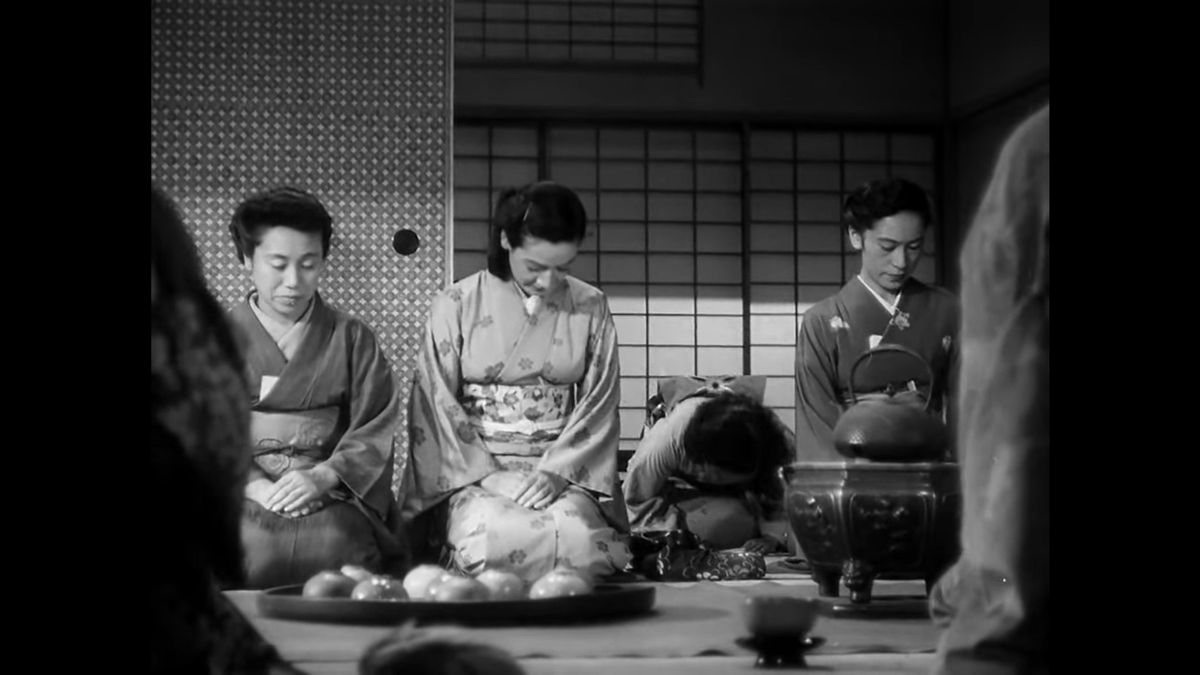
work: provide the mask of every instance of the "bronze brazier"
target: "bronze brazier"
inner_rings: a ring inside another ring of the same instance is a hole
[[[839,583],[844,580],[852,603],[870,603],[874,579],[924,579],[927,591],[960,554],[959,530],[962,508],[958,463],[948,462],[896,463],[852,461],[838,462],[799,462],[783,468],[781,474],[785,482],[787,512],[792,531],[807,559],[821,596],[838,597]]]

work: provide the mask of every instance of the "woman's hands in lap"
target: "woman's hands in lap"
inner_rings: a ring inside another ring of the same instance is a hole
[[[257,503],[265,508],[269,508],[267,504],[268,499],[274,494],[275,488],[275,484],[267,478],[258,478],[250,481],[246,484],[245,491],[245,497]]]
[[[300,517],[308,515],[321,509],[325,504],[323,497],[338,484],[339,478],[330,470],[322,465],[306,470],[298,470],[287,473],[274,483],[264,479],[258,479],[247,484],[246,496],[271,511],[287,517]]]
[[[520,472],[501,470],[490,474],[480,481],[480,486],[489,492],[516,502],[517,496],[522,488],[526,476]]]
[[[538,470],[528,474],[511,471],[498,471],[486,477],[480,482],[480,486],[492,493],[506,498],[525,508],[540,510],[546,508],[556,500],[566,488],[568,483],[565,479],[553,473]]]
[[[569,483],[565,479],[558,475],[546,471],[538,470],[527,476],[523,482],[514,501],[520,506],[536,510],[544,509],[554,502],[565,489]]]

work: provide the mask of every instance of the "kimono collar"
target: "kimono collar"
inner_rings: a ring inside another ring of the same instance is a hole
[[[550,302],[556,297],[564,293],[569,294],[569,281],[564,280],[560,287],[556,289],[551,293],[541,296],[532,295],[525,291],[513,278],[509,282],[523,302],[527,316],[533,316],[537,314],[543,306]]]
[[[515,280],[512,280],[512,284],[517,290],[522,299],[527,317],[536,315],[542,303],[541,297],[528,294]]]
[[[902,298],[903,288],[897,294],[894,303],[889,303],[868,284],[862,277],[860,272],[856,277],[862,284],[890,315],[894,315]]]
[[[289,361],[293,358],[309,329],[315,306],[319,303],[315,293],[308,306],[300,317],[289,326],[264,313],[258,305],[258,293],[252,291],[248,297],[248,303],[252,311],[267,333],[283,353],[285,358]]]

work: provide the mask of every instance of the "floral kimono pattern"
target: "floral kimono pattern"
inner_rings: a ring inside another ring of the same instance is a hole
[[[470,574],[490,567],[509,570],[530,581],[561,564],[602,576],[623,571],[630,560],[627,541],[628,523],[617,481],[619,374],[615,328],[604,296],[593,287],[572,278],[527,314],[520,289],[484,270],[457,283],[434,298],[410,396],[409,430],[412,458],[407,470],[403,511],[410,521],[438,506],[445,510],[445,539],[451,567]],[[523,478],[540,469],[567,479],[568,486],[553,504],[542,510],[526,509],[512,501]],[[494,474],[492,492],[479,482]]]

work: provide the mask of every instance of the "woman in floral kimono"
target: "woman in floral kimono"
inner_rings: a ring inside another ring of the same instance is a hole
[[[837,293],[813,305],[803,316],[796,354],[796,445],[799,459],[806,461],[844,461],[834,445],[833,430],[841,413],[851,404],[849,383],[852,367],[861,354],[881,344],[896,344],[919,354],[933,370],[931,382],[925,364],[901,352],[878,352],[865,358],[855,374],[853,387],[856,397],[896,395],[922,406],[931,398],[931,410],[943,413],[952,425],[951,389],[958,360],[959,303],[947,290],[925,284],[912,277],[920,261],[925,237],[932,223],[932,208],[925,191],[915,184],[899,178],[873,181],[856,189],[846,200],[844,213],[852,246],[861,253],[861,271]]]
[[[433,298],[427,329],[418,355],[409,412],[411,461],[404,494],[406,518],[424,520],[414,530],[429,528],[435,541],[445,545],[451,567],[470,574],[489,568],[507,569],[530,582],[557,566],[573,567],[596,576],[623,572],[630,559],[627,540],[628,522],[617,481],[619,374],[616,331],[604,294],[567,274],[586,232],[586,216],[581,202],[572,190],[548,181],[503,191],[493,218],[487,270],[466,277]]]
[[[782,547],[787,526],[783,505],[783,486],[777,470],[794,460],[794,437],[774,412],[762,405],[765,377],[746,376],[708,380],[678,376],[659,384],[666,416],[647,429],[628,467],[623,489],[632,529],[636,533],[682,529],[695,533],[703,544],[716,549],[742,548],[754,552],[772,552]]]

